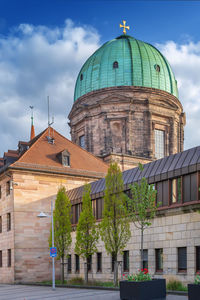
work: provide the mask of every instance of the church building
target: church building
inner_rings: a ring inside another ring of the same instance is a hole
[[[78,144],[88,151],[101,158],[108,163],[112,160],[118,161],[123,171],[138,165],[138,162],[146,163],[178,152],[183,151],[185,116],[182,105],[178,97],[177,81],[169,64],[165,57],[155,47],[125,34],[107,42],[102,46],[92,55],[88,59],[80,70],[76,83],[74,95],[74,103],[69,115],[72,141]]]

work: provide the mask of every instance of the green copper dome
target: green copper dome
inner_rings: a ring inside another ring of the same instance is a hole
[[[124,35],[103,44],[93,55],[92,54],[83,66],[78,76],[76,83],[74,97],[74,101],[87,93],[103,88],[119,86],[133,86],[148,87],[162,90],[172,94],[178,98],[177,82],[176,82],[175,77],[169,64],[165,57],[153,46],[147,43],[138,40],[130,36]]]

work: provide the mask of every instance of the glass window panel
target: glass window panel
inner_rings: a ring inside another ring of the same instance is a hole
[[[2,267],[3,266],[2,261],[2,250],[0,250],[0,267]]]
[[[123,254],[123,271],[125,272],[129,272],[129,251],[124,251]]]
[[[157,249],[155,250],[156,258],[156,272],[162,272],[163,270],[163,249]]]
[[[178,248],[178,271],[181,272],[186,272],[187,270],[187,248],[185,247],[182,247]]]
[[[163,158],[165,155],[165,150],[164,152],[165,146],[165,132],[163,130],[159,130],[155,129],[155,157],[158,159]]]
[[[171,201],[172,203],[176,203],[177,197],[176,199],[177,191],[177,183],[176,179],[173,179],[171,183]]]
[[[80,262],[79,255],[75,254],[75,272],[79,272],[80,270]]]
[[[149,250],[145,249],[143,251],[143,269],[146,268],[148,269],[148,251]]]
[[[72,269],[71,260],[71,255],[68,255],[68,259],[67,257],[68,263],[67,265],[68,273],[71,273]]]
[[[83,135],[79,137],[79,144],[81,148],[85,149],[85,136]]]
[[[11,267],[11,249],[8,249],[7,252],[7,266],[10,267]]]
[[[102,253],[97,253],[97,272],[102,272]]]
[[[200,246],[197,246],[196,249],[196,271],[199,272],[200,270]]]

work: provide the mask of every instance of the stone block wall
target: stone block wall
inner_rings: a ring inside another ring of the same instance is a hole
[[[144,249],[148,249],[148,267],[150,274],[156,277],[164,277],[168,279],[172,277],[180,280],[185,283],[189,282],[193,282],[196,271],[196,246],[200,246],[200,213],[196,212],[173,214],[169,211],[170,215],[155,218],[152,222],[152,226],[146,229],[144,233]],[[129,250],[129,273],[136,273],[140,267],[140,241],[141,237],[140,232],[135,226],[134,224],[131,224],[131,238],[128,243],[126,248],[124,250]],[[102,280],[106,281],[109,280],[113,280],[113,274],[111,270],[111,256],[106,253],[103,243],[100,241],[98,245],[98,252],[102,252],[102,273],[97,273],[97,262],[96,254],[93,255],[92,262],[92,271],[89,275],[89,279]],[[187,247],[187,273],[182,273],[178,272],[178,247]],[[163,249],[163,270],[162,274],[156,273],[155,260],[155,249],[159,249]],[[78,275],[74,273],[75,267],[74,254],[72,245],[72,272],[69,276],[70,278]],[[79,276],[84,277],[84,262],[82,258],[80,264],[81,267]],[[123,261],[123,255],[118,255],[118,261]],[[121,273],[124,273],[119,265],[119,278],[121,278]],[[73,232],[73,244],[74,246],[76,232]]]

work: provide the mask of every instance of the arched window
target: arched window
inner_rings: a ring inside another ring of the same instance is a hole
[[[80,75],[80,79],[82,82],[83,78],[83,74]]]
[[[116,60],[113,64],[113,68],[116,69],[114,68],[118,68],[118,62]]]

